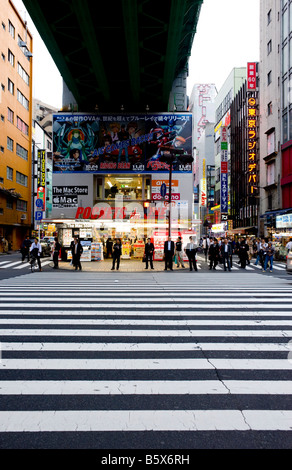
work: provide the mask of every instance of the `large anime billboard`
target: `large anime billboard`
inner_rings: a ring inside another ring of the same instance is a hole
[[[169,165],[160,161],[162,147],[166,146],[176,149],[183,149],[186,154],[192,154],[192,114],[174,114],[162,113],[147,115],[119,115],[61,114],[53,115],[53,149],[54,173],[117,173],[125,172],[152,173],[168,171]],[[174,172],[192,172],[192,165],[184,163],[182,156],[174,165]]]

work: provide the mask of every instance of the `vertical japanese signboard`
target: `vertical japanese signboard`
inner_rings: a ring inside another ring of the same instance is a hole
[[[258,113],[257,109],[258,105],[257,98],[257,63],[248,63],[247,68],[247,163],[248,185],[248,194],[253,195],[258,191],[258,180],[259,176],[257,141],[259,137],[258,132]]]
[[[201,205],[202,207],[206,207],[207,203],[207,188],[206,169],[206,159],[203,159],[203,177],[201,181]]]
[[[258,169],[257,146],[258,133],[257,122],[258,117],[257,114],[257,101],[255,93],[248,92],[247,103],[247,122],[248,144],[248,178],[249,192],[252,196],[258,189],[257,187],[258,183]]]
[[[252,91],[256,90],[257,86],[256,64],[257,63],[248,63],[247,66],[247,89],[251,91]]]
[[[43,200],[43,206],[42,210],[45,211],[46,209],[46,156],[46,151],[44,150],[38,150],[38,187],[37,191],[38,195],[37,198]]]
[[[222,127],[221,132],[221,215],[228,215],[228,127]]]

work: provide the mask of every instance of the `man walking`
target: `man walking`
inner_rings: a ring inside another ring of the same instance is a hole
[[[82,270],[80,259],[83,252],[83,248],[78,238],[76,237],[74,237],[74,241],[72,247],[73,267],[74,265],[76,272],[78,269]]]
[[[41,273],[42,269],[41,264],[41,259],[42,248],[40,243],[39,242],[38,238],[35,238],[35,239],[30,248],[30,252],[32,257],[33,255],[36,259],[38,263],[39,270]]]
[[[175,253],[177,261],[177,268],[179,268],[181,263],[181,267],[184,268],[185,268],[184,264],[184,260],[183,259],[184,255],[182,247],[182,238],[180,237],[179,236],[176,242],[175,251]]]
[[[223,261],[224,267],[224,271],[226,271],[228,267],[228,271],[230,272],[231,271],[231,267],[230,260],[232,254],[232,250],[231,246],[228,242],[228,240],[229,239],[225,238],[223,243],[220,248],[221,250],[221,254]],[[226,266],[227,263],[227,268]]]
[[[171,242],[171,237],[168,237],[168,240],[164,243],[164,247],[165,265],[165,271],[167,271],[168,267],[169,267],[172,272],[173,270],[173,259],[175,248],[174,242],[172,240]]]
[[[54,264],[53,269],[58,269],[59,267],[58,263],[59,261],[59,256],[61,248],[61,246],[59,242],[57,237],[56,236],[54,240],[53,251],[53,260]]]
[[[210,244],[210,240],[208,236],[208,238],[204,237],[203,242],[203,250],[205,255],[205,259],[206,263],[208,259],[208,253]]]
[[[210,263],[209,270],[216,270],[216,266],[218,265],[219,257],[219,247],[217,239],[215,238],[213,242],[213,243],[210,244],[209,255]]]
[[[116,271],[117,270],[118,272],[120,265],[120,260],[122,253],[122,247],[121,240],[117,238],[113,246],[113,262],[112,269],[110,270],[114,271],[115,269],[115,264],[117,263]]]
[[[24,262],[26,257],[27,257],[27,261],[29,262],[30,254],[30,250],[29,252],[32,243],[31,242],[29,237],[28,235],[24,241],[23,241],[21,249],[22,258],[22,262]]]
[[[149,265],[149,261],[150,262],[150,266],[152,270],[154,269],[153,262],[153,255],[155,250],[154,245],[151,241],[150,237],[149,239],[148,237],[147,242],[145,245],[145,249],[146,265],[145,269],[148,269]]]
[[[189,237],[189,242],[186,247],[185,251],[188,257],[189,261],[190,271],[194,270],[193,269],[193,267],[195,271],[198,271],[197,266],[196,256],[197,252],[197,247],[193,241],[193,237]]]

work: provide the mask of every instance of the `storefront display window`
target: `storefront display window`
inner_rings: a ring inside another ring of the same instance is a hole
[[[128,176],[118,176],[114,177],[110,176],[105,178],[105,200],[114,200],[118,194],[119,195],[122,196],[124,200],[143,200],[143,178],[138,176],[136,177]]]

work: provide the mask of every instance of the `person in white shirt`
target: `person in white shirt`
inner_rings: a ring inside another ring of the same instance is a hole
[[[290,238],[290,241],[286,244],[286,248],[288,252],[291,250],[292,250],[292,238]]]
[[[185,250],[189,260],[190,270],[191,271],[193,270],[193,266],[195,271],[198,271],[197,266],[196,256],[197,254],[197,247],[195,243],[193,242],[193,238],[191,237],[189,237],[189,242],[186,247]]]
[[[39,270],[42,271],[41,262],[41,257],[42,249],[41,244],[40,244],[38,239],[36,237],[30,248],[30,253],[37,259]]]

